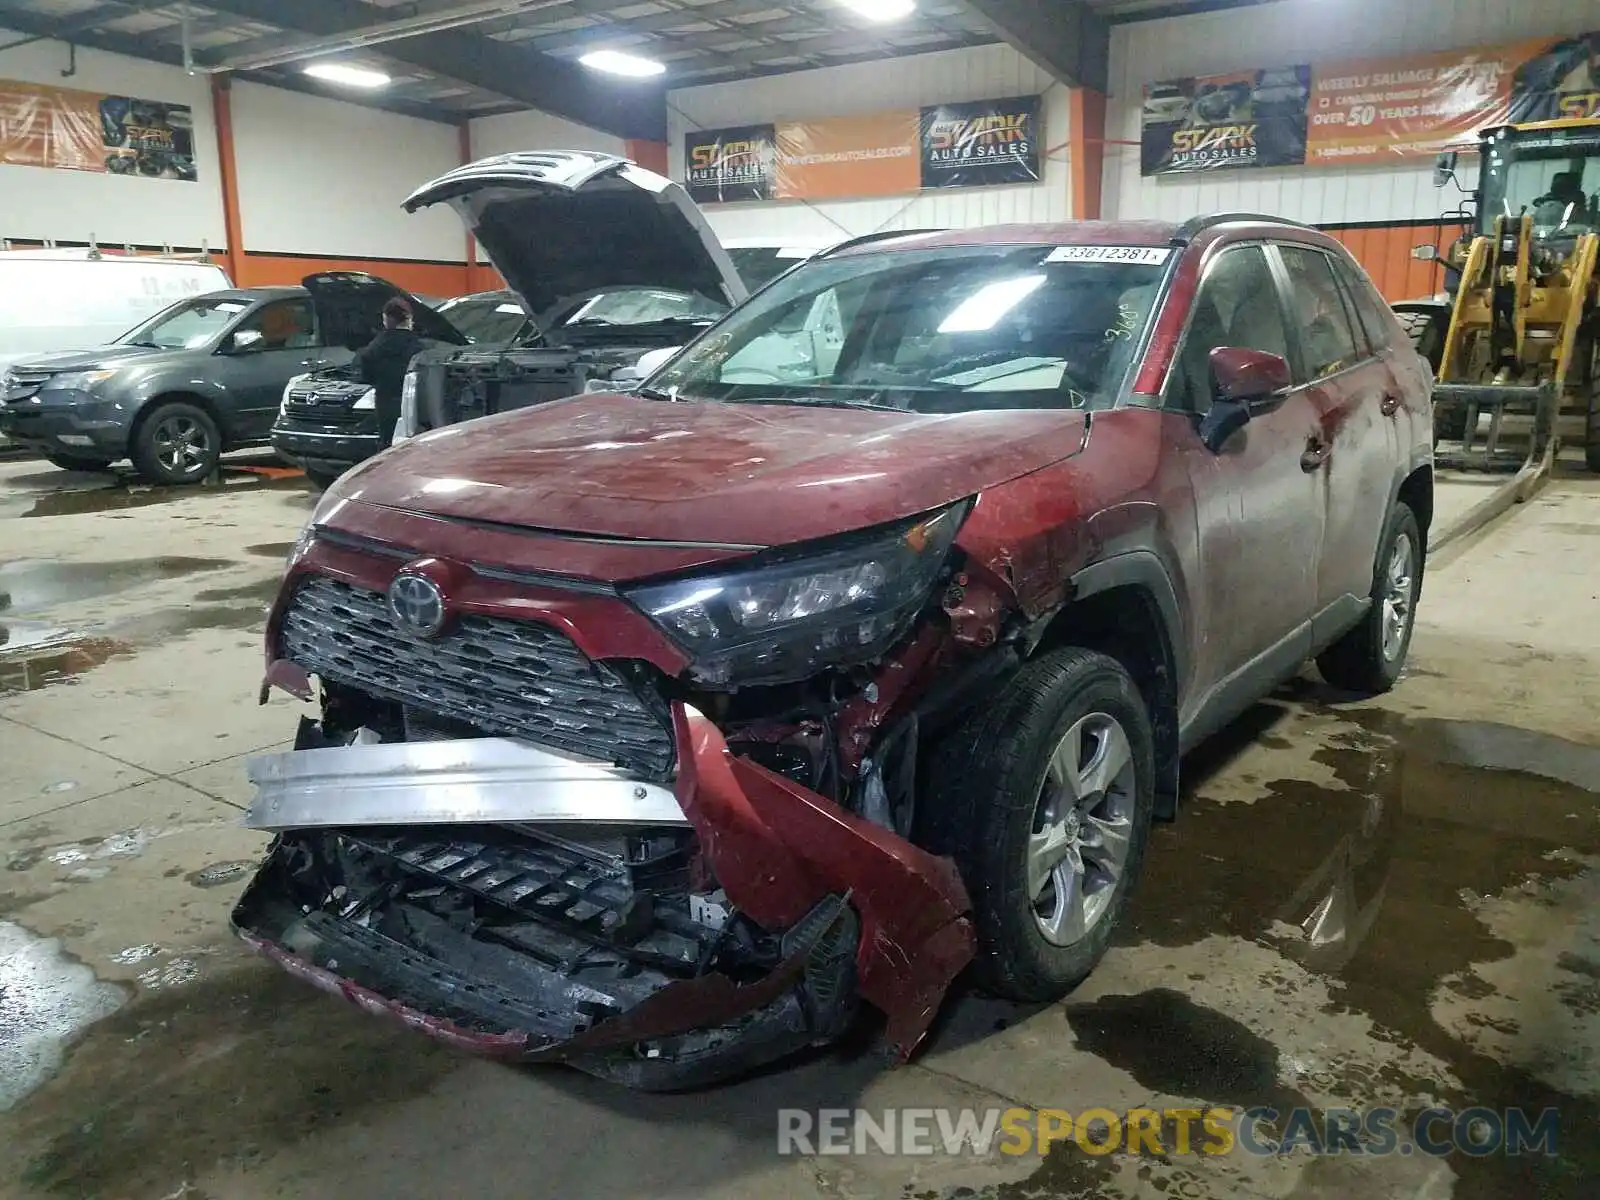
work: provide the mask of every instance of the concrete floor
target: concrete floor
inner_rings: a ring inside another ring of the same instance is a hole
[[[1381,703],[1345,703],[1307,678],[1261,706],[1186,763],[1187,801],[1177,824],[1157,828],[1130,923],[1097,973],[1065,1003],[1038,1012],[959,995],[915,1064],[890,1071],[865,1049],[830,1052],[743,1083],[692,1096],[635,1096],[560,1069],[511,1069],[465,1059],[302,988],[239,951],[226,930],[227,911],[263,839],[238,828],[246,757],[289,738],[298,713],[282,695],[257,708],[259,622],[282,559],[312,503],[304,481],[229,471],[225,486],[173,494],[15,461],[0,466],[0,623],[10,640],[0,651],[0,1164],[4,1197],[402,1198],[447,1196],[864,1198],[1077,1197],[1515,1198],[1591,1195],[1600,1161],[1600,622],[1600,486],[1564,481],[1432,565],[1407,679]],[[776,1109],[799,1108],[1306,1106],[1318,1111],[1386,1104],[1411,1114],[1429,1105],[1560,1108],[1559,1158],[1099,1156],[1058,1144],[1048,1155],[778,1157]],[[1348,937],[1313,945],[1299,922],[1331,890],[1346,902]]]

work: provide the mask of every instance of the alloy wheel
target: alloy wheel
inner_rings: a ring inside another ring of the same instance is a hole
[[[1136,780],[1132,750],[1124,727],[1107,713],[1099,712],[1084,716],[1068,730],[1052,754],[1037,803],[1027,851],[1027,888],[1038,930],[1051,945],[1069,946],[1083,939],[1105,915],[1126,872],[1133,831]]]
[[[180,476],[192,474],[208,461],[211,450],[209,434],[197,420],[184,414],[175,414],[163,418],[152,432],[152,442],[158,462],[167,471]]]
[[[1382,600],[1382,650],[1385,662],[1393,662],[1403,650],[1412,617],[1413,585],[1415,570],[1413,542],[1408,533],[1401,532],[1396,538],[1386,570]]]

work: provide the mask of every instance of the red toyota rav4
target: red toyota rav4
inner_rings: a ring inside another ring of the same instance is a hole
[[[887,1015],[887,1041],[902,1055],[919,1043],[953,979],[967,967],[996,994],[1041,1002],[1067,993],[1102,957],[1137,878],[1151,820],[1174,817],[1183,754],[1313,658],[1335,686],[1377,692],[1395,683],[1408,650],[1432,505],[1430,371],[1342,247],[1314,230],[1260,216],[1227,216],[1173,224],[1090,222],[872,238],[822,254],[758,292],[631,393],[587,395],[438,429],[377,458],[329,490],[296,548],[267,632],[267,683],[322,705],[291,751],[255,761],[252,825],[278,835],[233,916],[242,937],[297,975],[464,1047],[523,1060],[558,1060],[642,1088],[693,1086],[839,1035],[864,1000]]]

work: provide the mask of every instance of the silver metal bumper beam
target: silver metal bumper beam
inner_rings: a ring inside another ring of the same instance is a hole
[[[356,745],[286,752],[253,758],[246,769],[257,793],[244,821],[246,827],[271,832],[312,827],[555,822],[671,826],[688,824],[671,788],[634,780],[609,765],[572,758],[513,739],[487,738]]]

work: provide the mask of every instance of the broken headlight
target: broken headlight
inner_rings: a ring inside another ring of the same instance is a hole
[[[628,597],[692,655],[691,675],[707,684],[768,684],[803,679],[826,667],[847,665],[871,659],[888,648],[927,601],[970,503],[965,500],[931,515],[853,537],[804,555],[713,575],[698,575],[632,589]]]

